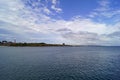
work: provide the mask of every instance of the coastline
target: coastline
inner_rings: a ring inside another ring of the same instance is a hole
[[[53,46],[57,47],[61,47],[70,46],[72,45],[65,45],[64,43],[62,44],[54,44],[40,43],[1,43],[0,46],[14,47],[55,47]]]

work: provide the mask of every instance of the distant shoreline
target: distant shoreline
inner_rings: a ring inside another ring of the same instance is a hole
[[[54,44],[40,43],[2,43],[4,44],[0,44],[0,46],[14,47],[100,47],[102,46],[94,45],[73,45],[59,44]]]
[[[54,44],[40,43],[16,43],[4,42],[5,43],[0,43],[0,46],[4,46],[13,47],[46,47],[44,46],[48,47],[57,46],[59,47],[60,46],[71,46],[69,45],[64,44],[66,43],[58,44]]]
[[[42,42],[43,43],[25,43],[27,42],[24,43],[20,42],[18,43],[14,42],[2,41],[1,43],[0,41],[0,46],[14,47],[120,47],[120,46],[113,46],[99,45],[69,45],[64,43],[60,44],[50,44]]]

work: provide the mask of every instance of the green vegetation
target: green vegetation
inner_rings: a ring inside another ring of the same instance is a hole
[[[36,47],[49,46],[68,46],[70,45],[65,45],[65,43],[61,44],[52,44],[40,43],[17,43],[5,41],[1,41],[0,44],[0,46],[11,46],[20,47],[18,46],[23,47],[27,46],[25,47],[29,46],[28,47],[30,46],[31,47]]]

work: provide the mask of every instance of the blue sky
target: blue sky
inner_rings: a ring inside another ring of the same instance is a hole
[[[98,8],[98,4],[99,5],[97,1],[99,0],[73,0],[75,1],[71,0],[61,0],[60,3],[61,1],[60,7],[62,8],[63,12],[62,16],[64,19],[68,19],[72,18],[72,17],[77,15],[84,16],[84,17],[88,15],[88,13],[89,15],[91,11],[93,11],[97,6]]]
[[[119,2],[120,4],[120,0],[0,0],[0,40],[3,40],[14,41],[15,38],[18,42],[37,42],[56,43],[76,44],[78,45],[120,45],[120,7]]]

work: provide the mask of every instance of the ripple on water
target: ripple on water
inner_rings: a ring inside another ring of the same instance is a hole
[[[29,47],[23,48],[19,47],[15,48],[11,47],[0,47],[0,79],[3,80],[120,80],[120,75],[119,77],[120,69],[120,63],[119,65],[120,59],[120,49],[119,47],[115,48],[117,47],[39,47],[35,48]]]

